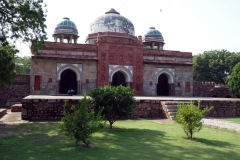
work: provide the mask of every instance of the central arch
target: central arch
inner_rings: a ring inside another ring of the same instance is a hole
[[[62,94],[67,94],[67,92],[69,89],[73,89],[74,91],[74,93],[72,93],[76,95],[78,92],[77,87],[78,89],[77,85],[78,87],[77,80],[77,74],[73,71],[71,69],[67,69],[63,71],[60,76],[61,77],[59,87],[59,93]]]
[[[123,86],[127,86],[127,85],[125,76],[122,72],[118,71],[117,72],[116,71],[112,77],[111,87],[112,86],[117,86],[122,85]]]
[[[158,77],[157,90],[157,95],[160,96],[168,96],[169,94],[169,89],[168,80],[169,82],[167,75],[163,73],[164,74],[162,74]]]

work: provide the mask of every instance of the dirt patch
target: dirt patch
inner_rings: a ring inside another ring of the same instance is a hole
[[[25,129],[15,129],[17,125],[15,124],[16,125],[1,124],[0,125],[0,139],[6,137],[10,136],[19,135],[23,133],[25,133],[28,131]]]

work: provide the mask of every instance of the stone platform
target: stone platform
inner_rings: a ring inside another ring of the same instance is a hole
[[[166,111],[162,105],[162,102],[171,101],[177,101],[188,102],[192,100],[196,105],[199,99],[201,103],[201,108],[208,106],[215,106],[208,114],[208,116],[215,117],[240,117],[240,99],[228,98],[203,97],[155,97],[137,96],[135,97],[137,104],[137,106],[132,114],[132,118],[168,118]],[[37,95],[29,95],[22,100],[22,120],[48,120],[61,119],[62,113],[65,105],[66,111],[70,111],[71,105],[79,106],[79,99],[83,99],[83,96],[59,96]]]

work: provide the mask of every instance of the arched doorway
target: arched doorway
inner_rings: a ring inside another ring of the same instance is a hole
[[[126,84],[126,80],[124,74],[121,72],[119,71],[117,72],[113,75],[112,80],[111,86],[117,86],[121,85],[124,86],[128,86]]]
[[[68,69],[66,70],[61,73],[61,77],[59,89],[59,93],[62,94],[67,94],[67,92],[69,89],[73,89],[74,91],[75,96],[78,93],[77,88],[77,76],[75,72],[69,69]]]
[[[165,74],[161,74],[158,78],[157,91],[157,95],[160,96],[168,96],[169,94],[168,79],[168,78]]]

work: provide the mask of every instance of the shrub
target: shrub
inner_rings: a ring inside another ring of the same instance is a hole
[[[89,147],[91,135],[101,129],[105,126],[105,124],[102,120],[101,113],[102,109],[101,108],[97,114],[95,114],[93,110],[89,110],[89,105],[91,101],[91,100],[86,97],[84,94],[84,98],[80,101],[80,107],[77,109],[74,105],[70,108],[72,113],[66,113],[65,108],[64,106],[64,109],[63,116],[61,120],[63,122],[60,124],[61,132],[62,130],[65,134],[65,135],[72,139],[75,139],[77,145],[78,141],[82,141],[87,147]]]
[[[178,103],[178,110],[177,114],[174,118],[175,121],[181,125],[184,131],[188,138],[190,138],[192,141],[193,135],[193,133],[196,132],[200,131],[202,127],[202,121],[201,121],[206,115],[206,113],[210,111],[213,107],[207,107],[202,110],[200,108],[200,101],[198,101],[198,106],[195,106],[192,101],[188,104],[180,103]]]
[[[129,116],[132,112],[136,105],[134,98],[134,94],[133,90],[128,87],[125,87],[120,85],[120,86],[115,87],[111,86],[106,86],[97,88],[91,91],[90,90],[89,96],[91,96],[93,100],[94,106],[96,111],[100,110],[103,105],[104,107],[102,114],[108,120],[110,125],[110,129],[112,129],[113,124],[117,119],[122,118]]]

